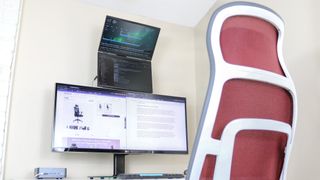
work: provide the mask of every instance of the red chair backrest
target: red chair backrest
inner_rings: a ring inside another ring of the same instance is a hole
[[[225,126],[233,120],[240,118],[259,118],[270,119],[292,124],[293,108],[292,98],[289,92],[283,88],[262,82],[240,79],[233,79],[228,81],[224,84],[216,118],[212,133],[212,138],[216,139],[220,139]],[[277,52],[278,31],[273,25],[268,22],[258,18],[249,16],[235,16],[227,19],[223,24],[220,36],[220,44],[223,57],[227,63],[244,66],[251,67],[268,71],[284,76],[284,72],[280,65]],[[274,180],[279,179],[284,159],[284,153],[287,141],[287,136],[281,133],[269,131],[241,131],[236,137],[231,170],[231,179],[236,180]],[[216,156],[212,155],[207,155],[201,173],[201,179],[212,179],[214,171]]]

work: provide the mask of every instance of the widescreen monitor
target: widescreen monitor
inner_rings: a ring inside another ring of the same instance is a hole
[[[186,98],[124,91],[74,85],[57,83],[55,91],[55,99],[54,122],[52,150],[59,152],[73,151],[88,152],[109,152],[117,154],[140,153],[151,153],[186,154],[188,151],[186,109]]]
[[[101,52],[114,53],[114,54],[128,57],[132,57],[147,60],[151,60],[152,58],[160,30],[160,28],[155,27],[143,24],[122,19],[110,16],[107,16],[105,22],[103,31],[100,43],[99,50]]]

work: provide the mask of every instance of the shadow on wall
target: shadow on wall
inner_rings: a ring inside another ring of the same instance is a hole
[[[319,106],[320,108],[320,60],[320,52],[310,52],[308,53],[304,53],[294,57],[293,56],[285,58],[290,72],[297,89],[298,103],[298,119],[294,143],[291,157],[290,158],[288,172],[288,179],[318,179],[320,175],[316,175],[315,172],[318,172],[318,168],[320,165],[320,157],[313,155],[319,153],[320,149],[319,139],[320,135],[319,131],[320,123],[319,119],[320,115]],[[309,154],[306,154],[307,150]],[[301,172],[299,173],[293,173],[295,172]]]

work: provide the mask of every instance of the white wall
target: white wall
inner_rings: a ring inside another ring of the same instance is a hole
[[[11,96],[10,90],[12,83],[12,79],[14,68],[15,53],[19,23],[19,16],[21,9],[20,0],[0,0],[0,48],[0,85],[0,163],[0,179],[3,179],[3,174],[5,158],[6,140],[7,128],[7,124],[9,117],[9,107]]]
[[[90,85],[96,74],[97,64],[96,55],[104,21],[107,14],[160,27],[161,31],[158,42],[152,62],[153,66],[154,93],[182,96],[187,96],[188,105],[189,137],[194,137],[195,115],[195,99],[194,38],[192,29],[121,13],[111,11],[88,4],[78,0],[28,0],[24,3],[20,36],[14,81],[6,160],[5,167],[5,179],[24,178],[32,178],[34,167],[66,167],[68,171],[68,177],[75,178],[84,178],[89,175],[111,175],[113,170],[112,163],[112,154],[94,153],[77,153],[61,154],[51,152],[51,138],[53,119],[54,87],[55,82],[61,82],[86,85]],[[133,155],[127,157],[127,172],[181,172],[187,168],[188,155]]]
[[[288,176],[288,180],[315,179],[320,179],[319,169],[320,165],[320,156],[318,155],[320,151],[320,129],[320,111],[318,110],[320,106],[320,36],[319,38],[320,26],[319,21],[320,13],[319,8],[320,2],[316,0],[284,0],[280,1],[258,0],[248,0],[250,1],[263,4],[273,9],[281,15],[285,22],[284,53],[284,58],[290,73],[295,83],[298,94],[298,104],[299,108],[298,115],[298,122],[294,145],[289,165]],[[205,42],[205,35],[207,26],[211,12],[201,21],[195,30],[196,61],[196,71],[197,117],[200,116],[202,105],[206,90],[209,74],[209,64]],[[221,5],[231,1],[227,0],[218,0],[213,9],[215,9]]]

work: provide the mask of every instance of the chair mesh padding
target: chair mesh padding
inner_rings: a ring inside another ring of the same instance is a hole
[[[283,75],[284,74],[279,63],[277,53],[277,47],[278,31],[269,23],[263,20],[254,17],[244,16],[236,16],[227,19],[224,23],[221,30],[220,41],[222,52],[223,57],[226,62],[233,64],[247,66],[265,70],[273,72],[279,74]]]
[[[279,87],[260,82],[245,80],[230,80],[225,83],[221,97],[221,99],[217,114],[216,121],[212,133],[212,137],[216,139],[220,139],[224,128],[230,122],[235,119],[242,118],[258,118],[271,119],[284,122],[290,124],[292,123],[292,102],[290,94],[285,90]],[[231,179],[269,179],[267,180],[279,179],[281,168],[283,163],[284,151],[286,144],[287,138],[285,134],[269,131],[241,131],[236,137],[232,164]],[[215,164],[215,157],[207,156],[201,175],[202,179],[212,178]]]
[[[233,120],[240,118],[259,118],[270,119],[292,124],[293,104],[291,95],[285,90],[279,87],[266,83],[248,80],[235,79],[228,81],[224,84],[216,119],[212,134],[212,138],[219,139],[226,125]],[[222,53],[225,61],[232,64],[246,66],[269,71],[282,75],[284,74],[279,62],[277,54],[277,47],[278,31],[269,23],[265,21],[254,17],[244,16],[230,17],[224,22],[221,33],[220,40]],[[234,149],[231,171],[231,180],[275,180],[279,179],[284,159],[284,154],[287,138],[285,134],[277,132],[267,131],[249,131],[245,130],[237,134]],[[207,155],[201,173],[201,179],[212,179],[214,173],[214,169],[217,157],[213,155]]]
[[[206,155],[204,163],[202,168],[201,175],[200,174],[201,179],[205,180],[206,179],[212,179],[213,177],[214,171],[216,160],[216,156],[214,155],[208,155],[210,154]]]
[[[292,104],[291,95],[285,90],[279,87],[269,84],[255,81],[247,80],[228,80],[224,85],[219,106],[215,124],[212,133],[212,137],[216,139],[220,139],[223,130],[226,125],[233,120],[239,118],[260,118],[271,119],[284,122],[290,124],[292,120]]]
[[[236,138],[233,157],[232,163],[231,174],[231,180],[279,180],[281,172],[285,154],[284,153],[285,148],[287,139],[286,135],[278,132],[268,131],[241,131]]]

